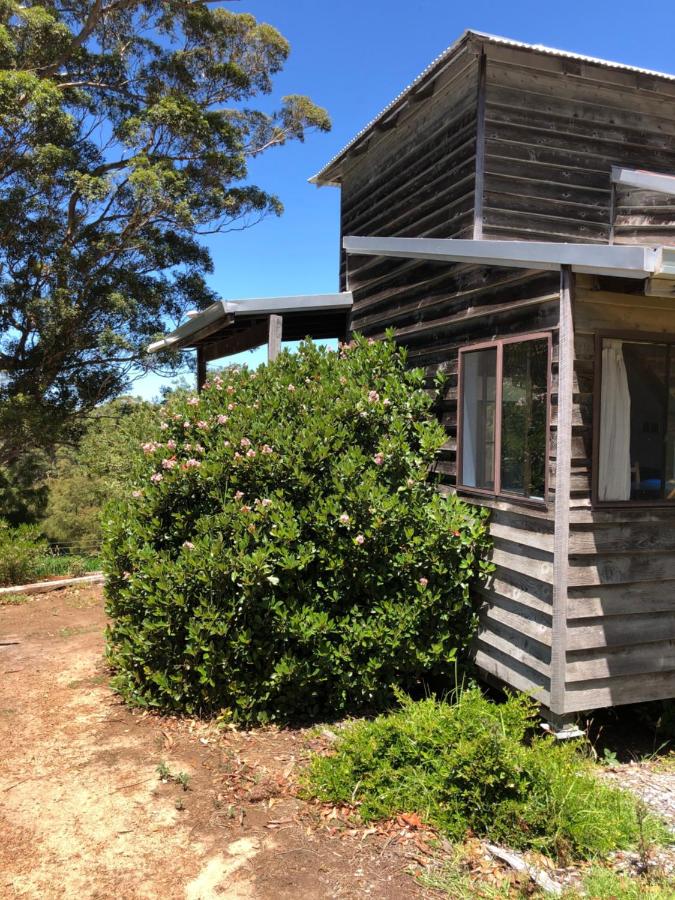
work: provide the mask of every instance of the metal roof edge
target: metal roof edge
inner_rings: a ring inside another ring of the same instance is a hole
[[[162,338],[150,344],[147,348],[148,354],[175,347],[185,347],[190,338],[221,319],[233,318],[237,315],[250,315],[281,314],[293,312],[350,309],[354,300],[351,291],[332,294],[304,295],[293,295],[284,297],[258,298],[235,300],[219,300]]]
[[[340,182],[329,176],[329,170],[342,160],[351,149],[370,132],[375,125],[406,99],[410,93],[420,82],[454,54],[462,44],[474,38],[485,43],[521,49],[567,59],[571,59],[621,71],[631,72],[675,82],[675,74],[661,72],[573,52],[554,48],[541,44],[531,44],[473,29],[466,29],[461,36],[440,54],[405,88],[377,115],[366,124],[345,146],[326,163],[318,173],[308,179],[309,183],[319,186],[339,186]]]

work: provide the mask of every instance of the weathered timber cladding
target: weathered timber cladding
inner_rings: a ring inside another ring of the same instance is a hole
[[[675,695],[675,508],[593,509],[591,480],[596,332],[606,330],[672,334],[675,329],[675,316],[671,300],[598,290],[598,285],[590,277],[578,278],[575,305],[576,347],[575,374],[575,434],[577,450],[577,491],[572,500],[570,535],[570,558],[565,706],[568,712]]]
[[[618,190],[612,216],[611,167],[616,165],[675,174],[675,84],[627,72],[611,71],[584,61],[570,67],[569,61],[486,43],[485,168],[482,210],[483,237],[537,240],[662,243],[675,243],[675,198],[643,191]]]
[[[592,497],[595,336],[601,330],[674,333],[673,297],[646,296],[642,282],[579,275],[574,293],[574,363],[572,393],[569,535],[567,583],[554,615],[554,558],[561,559],[554,512],[556,481],[567,494],[567,479],[557,478],[559,274],[399,259],[342,255],[341,286],[354,292],[351,330],[381,338],[388,328],[408,351],[410,363],[424,368],[429,389],[439,369],[446,375],[446,388],[437,410],[448,436],[437,465],[443,492],[457,487],[458,349],[471,343],[541,331],[552,332],[548,502],[540,507],[468,496],[491,509],[495,572],[479,591],[480,627],[474,648],[476,664],[483,673],[532,694],[557,714],[675,695],[675,509],[596,509]],[[333,165],[331,177],[342,184],[342,235],[500,239],[675,244],[675,198],[633,189],[611,189],[610,173],[613,165],[675,174],[675,82],[518,47],[470,33],[447,59]]]

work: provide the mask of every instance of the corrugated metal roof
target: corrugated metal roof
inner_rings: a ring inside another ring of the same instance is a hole
[[[328,171],[350,151],[373,127],[397,106],[434,70],[453,55],[463,43],[473,38],[488,43],[500,45],[593,64],[612,69],[642,74],[675,82],[675,75],[567,51],[556,49],[540,44],[531,44],[483,32],[467,29],[459,38],[438,56],[401,92],[376,116],[338,153],[313,177],[308,180],[317,185],[338,183],[327,178]]]

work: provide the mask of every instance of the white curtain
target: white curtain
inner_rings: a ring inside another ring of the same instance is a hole
[[[598,490],[600,500],[615,501],[629,500],[631,495],[630,420],[631,412],[631,401],[623,352],[622,342],[617,340],[605,340],[603,344],[602,357],[602,387],[601,394]]]

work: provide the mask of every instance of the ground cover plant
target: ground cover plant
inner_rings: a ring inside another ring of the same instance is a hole
[[[5,519],[0,519],[0,586],[10,586],[19,585],[29,580],[37,574],[41,558],[47,553],[48,545],[36,526],[27,525],[11,526]]]
[[[582,742],[557,742],[533,731],[538,707],[526,696],[510,697],[502,704],[491,702],[475,687],[460,692],[455,702],[441,702],[432,698],[417,702],[401,696],[401,708],[370,721],[358,721],[344,728],[332,754],[314,757],[308,770],[306,790],[321,801],[356,805],[361,819],[367,822],[403,813],[415,813],[452,840],[461,840],[469,832],[517,849],[534,849],[563,861],[607,855],[611,851],[665,838],[665,832],[657,821],[644,814],[634,797],[599,780],[593,762]]]
[[[337,354],[308,343],[257,371],[231,370],[215,377],[200,396],[174,398],[156,435],[149,435],[137,464],[137,483],[125,502],[107,515],[105,560],[108,576],[108,659],[116,671],[115,686],[130,702],[190,712],[221,712],[243,722],[335,715],[382,707],[391,701],[393,685],[414,691],[424,679],[441,678],[450,684],[460,655],[470,639],[474,617],[469,588],[487,569],[485,515],[454,498],[440,498],[428,473],[446,436],[434,414],[421,371],[407,369],[405,354],[390,341],[374,342],[358,339]]]

